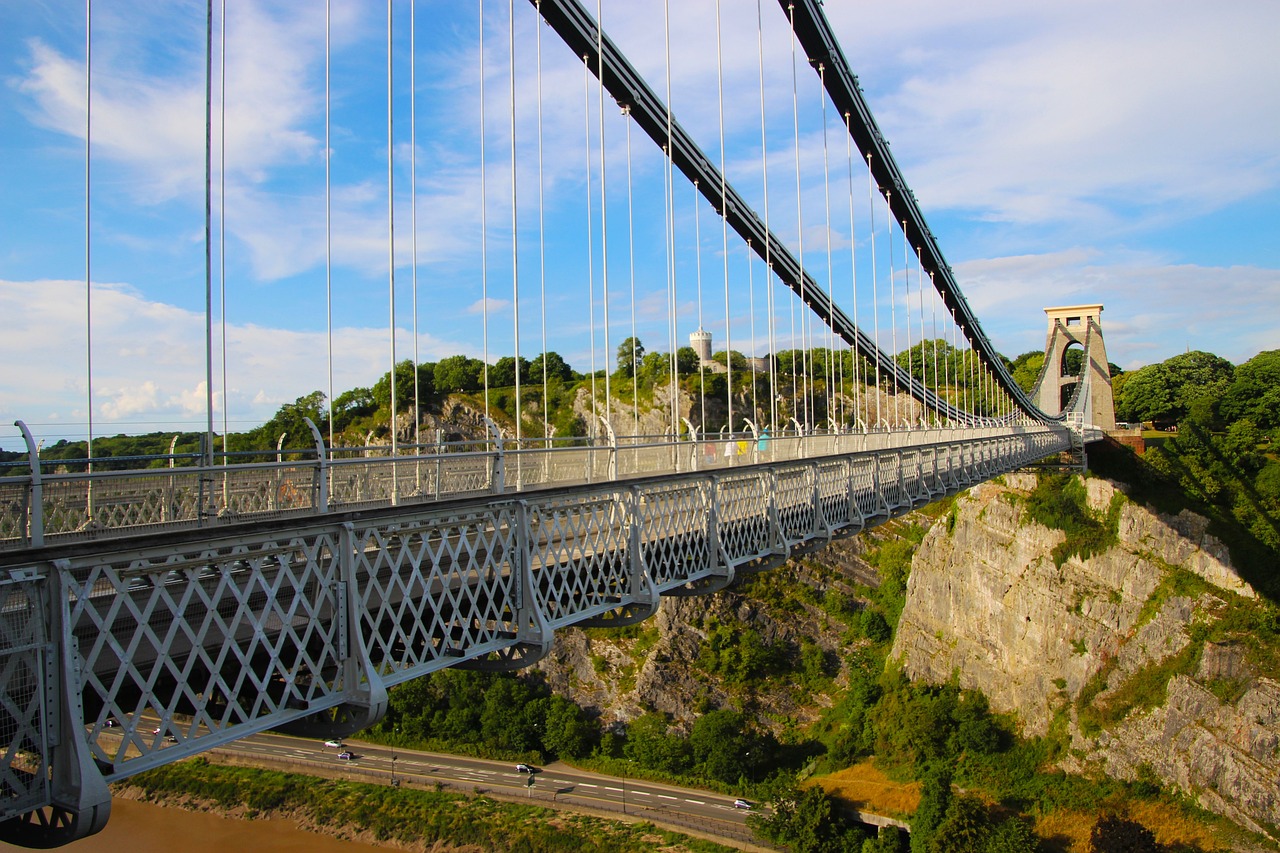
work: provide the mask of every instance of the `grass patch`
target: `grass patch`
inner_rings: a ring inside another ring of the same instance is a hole
[[[1094,701],[1099,691],[1095,691],[1089,702],[1078,705],[1082,730],[1086,730],[1086,719],[1090,723],[1089,728],[1095,729],[1119,723],[1133,710],[1147,710],[1163,705],[1167,697],[1168,682],[1175,675],[1188,675],[1194,672],[1203,650],[1203,640],[1193,640],[1180,652],[1161,662],[1144,668],[1129,678],[1101,703]]]
[[[1035,488],[1025,501],[1026,513],[1030,519],[1046,527],[1064,532],[1066,539],[1053,548],[1052,555],[1056,566],[1060,568],[1068,558],[1074,556],[1085,559],[1105,551],[1118,543],[1118,526],[1120,511],[1124,501],[1123,495],[1116,492],[1103,518],[1097,518],[1087,507],[1087,494],[1082,480],[1072,475],[1055,474],[1040,477]]]
[[[921,786],[918,782],[905,783],[893,780],[868,759],[840,771],[816,778],[812,780],[830,794],[841,799],[858,809],[885,815],[905,817],[914,813],[919,806]]]

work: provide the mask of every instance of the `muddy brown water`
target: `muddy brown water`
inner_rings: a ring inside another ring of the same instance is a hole
[[[110,820],[100,833],[62,848],[70,853],[253,853],[260,851],[279,853],[386,853],[394,848],[342,840],[304,830],[288,819],[246,820],[122,799],[113,798]],[[0,851],[15,851],[27,849],[0,842]]]

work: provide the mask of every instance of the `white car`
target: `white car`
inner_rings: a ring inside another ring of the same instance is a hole
[[[735,809],[750,810],[754,807],[750,802],[743,799],[735,799],[733,806]]]
[[[532,774],[536,772],[534,768],[529,765],[522,763],[517,764],[515,768],[517,773],[528,773]]]
[[[328,748],[335,748],[340,749],[344,748],[344,743],[339,739],[332,739],[325,741],[324,746]]]
[[[338,759],[348,761],[354,760],[355,756],[352,752],[348,751],[343,751],[338,754]]]

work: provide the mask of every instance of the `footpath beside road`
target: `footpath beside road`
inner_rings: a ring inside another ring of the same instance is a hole
[[[338,759],[339,749],[325,747],[322,742],[266,732],[205,753],[211,761],[230,765],[262,767],[286,772],[419,789],[449,790],[516,802],[534,802],[550,808],[579,812],[615,820],[649,823],[744,850],[766,853],[777,850],[755,838],[745,823],[746,811],[733,808],[733,799],[723,794],[583,771],[556,761],[532,774],[518,773],[514,764],[349,741],[345,745],[355,757],[350,760]]]

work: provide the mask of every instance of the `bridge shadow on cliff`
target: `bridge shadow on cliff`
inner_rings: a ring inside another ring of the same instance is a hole
[[[1161,458],[1169,467],[1169,473],[1161,471],[1128,448],[1112,440],[1093,444],[1089,450],[1089,466],[1094,472],[1128,485],[1131,498],[1164,514],[1175,515],[1185,509],[1209,519],[1208,532],[1228,547],[1233,566],[1241,578],[1250,584],[1260,596],[1274,604],[1280,604],[1280,575],[1273,567],[1280,563],[1280,551],[1261,538],[1232,513],[1229,507],[1196,498],[1188,492],[1187,484],[1199,484],[1203,475],[1192,471],[1176,453],[1162,453]],[[1200,435],[1195,439],[1218,463],[1214,473],[1230,479],[1230,486],[1240,494],[1259,519],[1280,537],[1280,522],[1267,510],[1252,483],[1238,473],[1214,446]]]

